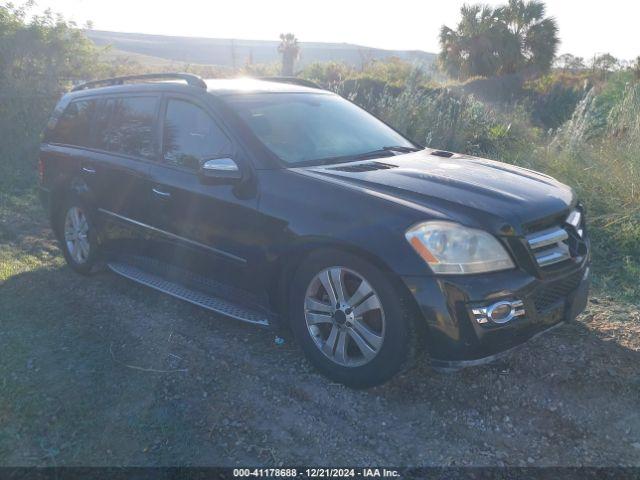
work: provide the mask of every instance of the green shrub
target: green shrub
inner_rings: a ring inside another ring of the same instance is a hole
[[[391,57],[382,61],[378,60],[374,60],[367,63],[361,72],[355,73],[354,78],[366,78],[378,80],[389,86],[398,87],[403,87],[411,85],[420,85],[429,83],[430,78],[421,66],[408,62],[396,57]]]
[[[548,91],[540,92],[532,96],[530,101],[532,122],[546,129],[556,129],[570,119],[578,104],[585,94],[584,88],[576,88],[572,86],[568,86],[555,81]]]
[[[509,117],[470,96],[457,94],[448,89],[427,89],[417,86],[412,86],[398,93],[386,93],[377,98],[371,108],[377,115],[416,142],[430,147],[484,156],[489,156],[516,163],[529,156],[538,139],[539,131],[527,124],[526,115],[521,109],[515,109]]]
[[[81,32],[72,25],[48,12],[42,15],[30,15],[28,2],[24,8],[13,7],[10,3],[0,8],[0,139],[0,190],[18,190],[30,187],[33,183],[36,155],[40,139],[40,134],[50,113],[61,94],[68,89],[72,82],[91,77],[97,65],[97,51]]]
[[[621,139],[624,143],[637,152],[640,145],[640,82],[638,83],[627,83],[621,96],[609,112],[607,120],[607,135],[610,137]]]
[[[537,168],[572,186],[576,190],[578,197],[587,205],[593,256],[596,285],[603,287],[614,295],[637,301],[640,297],[640,285],[638,281],[640,270],[640,179],[640,160],[639,149],[634,150],[611,140],[604,140],[596,144],[585,144],[578,148],[560,150],[550,149],[538,156]]]
[[[314,62],[305,67],[301,73],[301,77],[315,82],[326,88],[332,89],[347,79],[354,77],[355,73],[354,69],[345,63],[341,62]]]
[[[623,297],[637,300],[640,296],[640,285],[638,281],[640,268],[640,84],[621,80],[625,76],[613,75],[610,82],[597,92],[594,87],[579,105],[572,117],[555,136],[545,156],[539,157],[540,169],[573,186],[589,208],[594,260],[596,271],[596,282]]]

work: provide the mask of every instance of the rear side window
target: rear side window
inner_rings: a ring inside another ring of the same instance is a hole
[[[154,138],[154,124],[158,102],[158,97],[125,97],[123,98],[110,98],[105,101],[96,119],[97,131],[97,147],[112,152],[151,159],[155,157]]]
[[[197,169],[202,160],[228,154],[230,149],[230,144],[228,139],[208,113],[201,108],[189,102],[175,99],[170,99],[167,104],[164,126],[163,139],[163,159],[164,163],[175,166]]]
[[[55,124],[52,131],[48,133],[48,140],[52,143],[84,147],[90,146],[91,141],[90,137],[91,127],[91,121],[96,109],[96,100],[78,100],[69,104]]]

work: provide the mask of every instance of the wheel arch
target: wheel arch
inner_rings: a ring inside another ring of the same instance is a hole
[[[56,235],[60,233],[56,231],[56,216],[60,214],[60,210],[66,201],[73,196],[78,196],[81,200],[86,202],[91,205],[95,205],[95,197],[89,186],[81,177],[75,176],[60,176],[53,184],[51,188],[49,213],[50,221]]]
[[[291,284],[298,269],[307,257],[313,253],[320,251],[336,251],[345,252],[358,257],[370,263],[388,275],[395,287],[405,296],[417,318],[421,315],[418,305],[404,282],[390,267],[383,259],[371,252],[359,246],[343,242],[339,242],[332,239],[314,238],[299,242],[291,248],[281,254],[275,263],[274,278],[278,280],[274,282],[268,292],[273,306],[281,315],[285,326],[289,324],[288,307],[288,302]],[[427,322],[417,322],[425,325]]]

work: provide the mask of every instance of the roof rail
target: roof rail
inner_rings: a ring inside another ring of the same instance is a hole
[[[322,87],[316,83],[312,81],[300,78],[295,77],[281,76],[275,76],[273,77],[258,77],[259,80],[269,81],[303,86],[311,88],[322,89]]]
[[[155,73],[153,74],[145,74],[135,75],[116,77],[92,81],[81,84],[73,88],[72,91],[78,91],[91,88],[95,88],[99,86],[107,86],[122,85],[126,82],[138,80],[170,80],[174,79],[186,81],[188,85],[201,88],[206,90],[207,86],[204,80],[200,77],[198,75],[186,73]]]

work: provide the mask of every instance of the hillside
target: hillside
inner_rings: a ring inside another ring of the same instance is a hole
[[[168,36],[88,30],[85,34],[98,46],[111,46],[120,53],[130,54],[188,63],[235,67],[250,63],[270,63],[279,61],[280,57],[277,51],[278,41],[246,40]],[[339,61],[357,67],[370,60],[380,60],[391,57],[396,57],[428,66],[435,60],[435,54],[421,51],[385,50],[344,43],[300,42],[301,50],[298,66],[301,67],[317,61]]]

